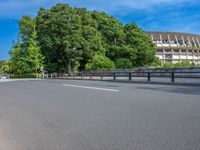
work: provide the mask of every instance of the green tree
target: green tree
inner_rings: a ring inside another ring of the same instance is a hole
[[[135,49],[136,51],[136,56],[137,56],[135,60],[135,66],[144,66],[149,65],[154,61],[156,52],[155,47],[150,38],[139,28],[133,23],[125,25],[124,30],[124,31],[126,34],[126,44],[129,45]]]
[[[21,48],[21,44],[19,40],[19,38],[17,42],[13,47],[13,48],[10,52],[10,58],[12,69],[14,72],[18,74],[23,73],[25,72],[27,68],[26,66],[27,66],[24,59],[24,55]]]
[[[123,31],[123,24],[118,21],[118,20],[111,16],[103,12],[99,12],[95,11],[93,12],[91,12],[93,18],[96,20],[97,24],[97,29],[102,35],[104,43],[106,47],[104,48],[109,48],[109,45],[116,45],[120,46],[124,41],[125,35]]]
[[[79,70],[85,70],[85,65],[96,53],[100,51],[104,51],[102,44],[101,34],[97,30],[97,23],[92,17],[91,13],[85,9],[79,8],[73,8],[68,5],[64,4],[57,4],[57,5],[48,10],[42,8],[38,13],[37,19],[37,24],[38,40],[40,44],[42,52],[46,58],[46,69],[49,71],[53,71],[51,67],[54,66],[54,71],[66,71],[71,72],[79,63]]]
[[[43,65],[43,61],[44,57],[42,55],[40,51],[40,48],[37,41],[36,42],[37,34],[35,30],[36,23],[35,20],[28,16],[23,16],[21,20],[19,22],[20,31],[19,36],[17,42],[13,47],[13,48],[10,52],[10,62],[11,60],[13,70],[15,74],[30,73],[37,73],[41,69]]]
[[[136,50],[132,47],[131,47],[128,45],[122,45],[121,47],[115,46],[110,47],[110,49],[108,53],[107,51],[107,56],[112,60],[116,62],[118,59],[122,59],[124,58],[130,60],[130,62],[133,64],[130,66],[134,66],[135,65],[135,61],[137,56],[136,54]]]
[[[155,58],[151,65],[149,66],[156,67],[162,66],[162,64],[159,58],[157,57],[155,57]]]
[[[36,25],[35,19],[33,19],[29,16],[23,16],[19,22],[20,35],[21,41],[24,43],[22,44],[26,44],[30,41],[29,40],[33,33],[35,29],[35,25]]]
[[[132,68],[132,63],[129,59],[125,58],[120,58],[122,59],[118,59],[115,63],[116,68],[119,69],[128,69]]]
[[[78,67],[79,70],[84,70],[86,65],[96,54],[104,55],[110,59],[114,62],[119,59],[125,58],[130,60],[133,66],[145,66],[149,65],[154,61],[155,57],[155,48],[152,42],[146,35],[143,31],[134,24],[129,24],[125,25],[125,26],[116,19],[114,17],[110,16],[103,12],[92,11],[82,8],[73,8],[68,5],[64,4],[58,4],[50,9],[41,8],[36,18],[36,29],[37,31],[39,44],[42,52],[45,57],[45,67],[48,71],[53,72],[64,72],[73,70]]]
[[[5,60],[7,61],[2,61],[0,64],[0,74],[9,74],[11,70],[11,66],[10,61]]]
[[[115,68],[114,62],[111,61],[108,57],[98,54],[96,54],[91,61],[87,64],[86,65],[86,69],[89,70],[110,70]]]
[[[44,57],[41,53],[40,48],[37,43],[36,38],[37,38],[36,31],[33,31],[31,35],[28,40],[27,54],[26,55],[24,59],[28,65],[29,67],[29,72],[36,73],[40,71],[42,68],[43,70],[43,63]]]
[[[104,54],[105,52],[105,50],[102,45],[102,41],[100,33],[94,28],[89,26],[83,26],[82,28],[82,32],[83,42],[84,40],[82,55],[81,53],[80,65],[79,69],[82,70],[86,69],[85,68],[85,66],[88,62],[96,53],[100,53]]]

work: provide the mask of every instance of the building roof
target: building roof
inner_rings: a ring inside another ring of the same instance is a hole
[[[200,42],[200,35],[196,34],[185,33],[177,32],[162,32],[158,31],[160,32],[154,31],[148,31],[146,32],[151,38],[152,36],[154,40],[160,40],[160,35],[162,38],[163,39],[168,39],[168,35],[170,38],[170,39],[174,39],[175,40],[177,36],[178,41],[179,40],[183,40],[181,39],[184,38],[184,40],[188,40],[188,36],[190,40],[194,39],[198,39]]]

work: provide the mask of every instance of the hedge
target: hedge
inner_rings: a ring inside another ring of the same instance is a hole
[[[19,78],[40,78],[43,76],[40,74],[22,74],[18,75],[12,75],[10,78],[14,79]]]

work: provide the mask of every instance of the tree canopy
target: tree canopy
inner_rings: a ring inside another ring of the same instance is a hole
[[[11,60],[13,67],[16,72],[37,72],[44,65],[46,71],[53,72],[70,72],[76,69],[80,70],[93,69],[91,70],[108,68],[112,69],[116,66],[120,68],[130,68],[138,66],[148,66],[155,60],[155,48],[148,36],[134,23],[124,25],[115,18],[103,12],[93,11],[89,11],[84,8],[75,8],[65,4],[58,4],[49,9],[42,8],[38,11],[38,15],[34,18],[27,16],[23,16],[19,23],[20,32],[19,37],[10,54]],[[104,65],[101,64],[100,60],[102,60]]]
[[[43,64],[43,60],[44,58],[42,54],[41,55],[40,47],[36,39],[37,37],[37,33],[35,29],[36,24],[35,20],[28,16],[23,16],[19,23],[20,31],[17,42],[16,43],[13,47],[13,48],[10,52],[10,60],[12,64],[12,69],[16,74],[29,73],[36,73],[40,71],[41,68],[42,70]]]
[[[5,60],[6,61],[0,61],[0,74],[9,74],[11,70],[10,69],[10,65],[11,65],[9,61]]]
[[[42,8],[40,9],[36,18],[36,28],[38,35],[38,40],[41,47],[42,52],[45,57],[45,65],[47,70],[52,71],[67,71],[69,72],[78,66],[78,70],[85,70],[88,63],[92,60],[95,55],[101,55],[106,57],[110,59],[111,61],[116,62],[116,60],[124,58],[129,59],[131,63],[130,67],[138,66],[142,66],[151,64],[154,60],[155,56],[155,48],[151,41],[142,30],[132,23],[130,24],[124,25],[114,18],[115,17],[110,16],[103,12],[92,11],[82,8],[73,8],[66,4],[58,4],[50,9],[46,9]]]
[[[108,57],[98,54],[96,55],[92,58],[92,60],[86,64],[86,69],[89,70],[110,70],[115,69],[115,65],[113,61],[111,61]]]

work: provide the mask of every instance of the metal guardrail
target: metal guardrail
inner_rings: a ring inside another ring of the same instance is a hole
[[[80,79],[84,80],[86,77],[91,80],[98,76],[99,80],[103,80],[107,77],[112,78],[108,80],[120,80],[117,78],[122,77],[126,77],[128,81],[132,81],[134,79],[132,78],[142,77],[147,79],[145,80],[150,82],[152,78],[171,78],[171,82],[174,83],[176,78],[189,78],[200,79],[200,69],[198,68],[199,69],[194,68],[194,69],[190,70],[192,69],[148,69],[130,70],[122,70],[104,71],[87,71],[74,73],[69,75],[70,74],[56,73],[49,74],[45,77],[49,78],[58,79]]]

